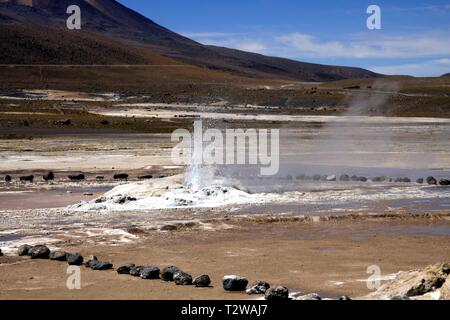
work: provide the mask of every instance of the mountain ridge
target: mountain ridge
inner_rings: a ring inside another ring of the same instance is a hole
[[[113,0],[0,0],[0,24],[9,25],[8,30],[13,34],[15,28],[18,41],[23,37],[36,39],[30,43],[36,43],[36,47],[26,46],[30,51],[27,57],[33,57],[33,51],[41,52],[42,57],[47,43],[54,52],[54,46],[50,45],[52,36],[45,36],[45,28],[56,28],[61,35],[66,34],[68,39],[72,37],[71,31],[65,30],[66,8],[73,4],[80,6],[82,13],[82,30],[76,32],[83,38],[82,31],[86,31],[87,42],[95,41],[95,36],[99,37],[98,43],[113,42],[123,62],[137,61],[141,63],[145,61],[126,51],[149,51],[153,55],[160,55],[179,62],[246,77],[255,78],[283,79],[320,82],[345,79],[378,77],[383,76],[361,68],[337,66],[331,66],[301,62],[284,58],[273,57],[227,48],[204,45],[174,32],[160,25],[138,13]],[[0,63],[5,64],[18,60],[12,53],[8,55],[4,53],[0,57]],[[73,46],[68,50],[78,52],[75,56],[85,57],[82,40],[79,40],[79,47]],[[101,51],[110,49],[110,45],[104,45],[94,50],[93,57],[102,57]],[[31,30],[19,26],[23,24],[36,27],[36,33],[33,37]],[[120,64],[120,59],[116,59],[110,58],[99,59],[100,63],[106,60],[114,61]],[[74,59],[71,63],[80,63],[81,61]],[[62,58],[61,63],[67,63],[67,59]],[[15,41],[10,36],[7,41]],[[15,47],[27,45],[19,43]],[[36,59],[28,58],[30,63]],[[93,64],[95,59],[91,59]]]

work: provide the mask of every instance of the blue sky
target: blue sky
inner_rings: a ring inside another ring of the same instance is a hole
[[[450,72],[450,0],[436,0],[432,1],[412,0],[369,1],[353,0],[318,1],[282,0],[155,0],[148,1],[135,0],[120,0],[121,3],[137,11],[165,27],[203,43],[229,47],[270,55],[286,57],[302,61],[338,65],[358,66],[387,74],[407,74],[419,76],[436,76]],[[366,12],[368,5],[377,4],[381,9],[382,30],[369,30],[366,25],[366,21],[369,16]]]

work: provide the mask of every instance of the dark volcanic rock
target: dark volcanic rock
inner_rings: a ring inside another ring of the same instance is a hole
[[[116,180],[127,180],[129,176],[128,174],[122,173],[120,174],[116,174],[112,177]]]
[[[136,266],[134,265],[136,264],[131,263],[129,264],[123,265],[117,268],[117,273],[120,274],[130,274],[130,269]]]
[[[355,182],[358,181],[358,177],[354,175],[354,176],[351,177],[350,180]]]
[[[207,275],[200,275],[193,280],[193,284],[197,287],[209,287],[211,283],[211,280],[209,276]]]
[[[50,254],[50,250],[47,246],[43,245],[38,245],[34,246],[28,250],[28,255],[33,259],[48,259]]]
[[[89,263],[89,267],[93,270],[108,270],[113,268],[113,264],[110,262],[104,262],[96,260],[91,260]]]
[[[28,182],[32,183],[34,180],[34,176],[32,175],[28,175],[30,176],[24,176],[20,177],[20,181],[27,182]]]
[[[84,266],[90,268],[90,263],[93,261],[98,261],[97,257],[92,255],[86,260],[84,258]]]
[[[140,277],[142,269],[145,267],[142,266],[133,266],[135,267],[131,267],[129,273],[131,276]]]
[[[229,291],[245,291],[248,284],[248,280],[244,277],[233,275],[228,275],[230,276],[225,276],[223,279],[223,286],[224,290]]]
[[[277,287],[273,287],[268,289],[265,294],[265,299],[270,301],[287,300],[289,299],[289,291],[286,287],[278,286]]]
[[[0,257],[3,256],[2,250],[0,248]]]
[[[445,179],[441,179],[439,182],[440,185],[443,186],[449,186],[450,184],[450,180]]]
[[[426,180],[429,185],[436,185],[437,183],[437,181],[434,177],[430,176],[429,178],[428,176]]]
[[[371,180],[374,182],[382,182],[386,181],[386,177],[382,176],[378,177],[376,177]]]
[[[27,256],[29,252],[29,248],[30,249],[33,247],[30,245],[25,244],[20,246],[19,245],[18,251],[18,255],[21,256]]]
[[[67,253],[63,251],[53,251],[55,252],[51,252],[49,256],[50,260],[59,261],[67,261]]]
[[[338,300],[345,301],[346,300],[350,300],[348,301],[352,300],[350,297],[346,296],[342,296],[338,298]]]
[[[49,181],[54,180],[55,177],[53,172],[48,172],[47,174],[43,176],[43,178],[45,181]]]
[[[60,126],[67,126],[71,125],[72,121],[69,119],[64,119],[66,120],[55,121],[54,124]]]
[[[268,289],[270,288],[270,284],[264,281],[257,281],[253,283],[251,287],[247,288],[246,293],[251,295],[254,294],[265,294]]]
[[[161,279],[165,281],[174,281],[173,276],[174,278],[174,274],[180,272],[181,270],[181,269],[175,266],[171,266],[163,268],[160,274]]]
[[[175,273],[173,278],[176,285],[192,285],[193,283],[192,276],[189,274],[182,271]]]
[[[80,173],[81,174],[77,174],[69,175],[68,178],[73,181],[80,181],[85,180],[85,175]]]
[[[153,179],[153,175],[145,175],[143,176],[139,176],[138,179],[141,180],[148,180]]]
[[[149,266],[145,267],[141,270],[140,277],[143,279],[159,279],[160,271],[160,269],[156,267],[152,266]]]
[[[422,178],[420,178],[416,180],[416,183],[421,184],[425,183],[424,182],[424,179]]]
[[[340,176],[339,180],[345,182],[351,181],[350,180],[350,179],[349,175],[345,174],[344,174]]]
[[[10,175],[6,175],[4,179],[6,183],[7,182],[11,182],[12,181],[12,177]]]
[[[96,176],[96,180],[99,181],[103,181],[104,180],[104,176]]]
[[[358,177],[358,181],[362,182],[366,182],[369,180],[365,177],[361,176],[362,177]]]
[[[71,265],[81,266],[83,263],[84,259],[81,255],[77,253],[73,254],[72,253],[68,253],[66,257],[67,259],[68,264]]]

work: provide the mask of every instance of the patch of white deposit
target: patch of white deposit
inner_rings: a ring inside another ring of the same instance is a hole
[[[120,186],[117,190],[126,191],[131,191],[117,194],[115,192],[106,194],[105,197],[86,202],[82,202],[76,205],[68,207],[69,209],[77,211],[123,211],[146,210],[170,208],[186,208],[201,207],[205,208],[214,207],[225,206],[233,204],[241,204],[260,203],[264,202],[263,198],[229,187],[215,185],[198,190],[192,190],[181,186],[174,189],[167,188],[164,193],[158,188],[158,192],[154,192],[150,195],[135,193],[137,187],[130,184],[130,189],[125,186]]]

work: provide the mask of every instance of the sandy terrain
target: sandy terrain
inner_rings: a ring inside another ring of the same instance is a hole
[[[220,287],[223,275],[236,274],[247,276],[250,281],[262,279],[274,284],[281,284],[289,287],[291,291],[318,292],[327,297],[334,297],[345,294],[354,297],[369,293],[365,280],[371,275],[365,272],[370,265],[378,265],[385,280],[398,271],[427,266],[431,262],[450,261],[450,240],[446,233],[450,227],[449,221],[419,220],[410,219],[397,221],[351,221],[339,222],[258,224],[240,222],[238,228],[226,231],[200,232],[181,231],[175,232],[152,232],[145,235],[138,242],[120,246],[83,245],[63,248],[69,251],[80,251],[83,255],[95,254],[100,259],[112,261],[116,267],[123,263],[134,262],[139,264],[160,266],[175,265],[195,275],[206,273],[212,277],[213,288],[181,287],[158,280],[144,280],[125,275],[119,275],[114,271],[93,271],[82,267],[81,276],[82,290],[67,290],[66,285],[66,263],[15,257],[0,257],[0,299],[243,299],[256,298],[240,293],[227,293]]]

